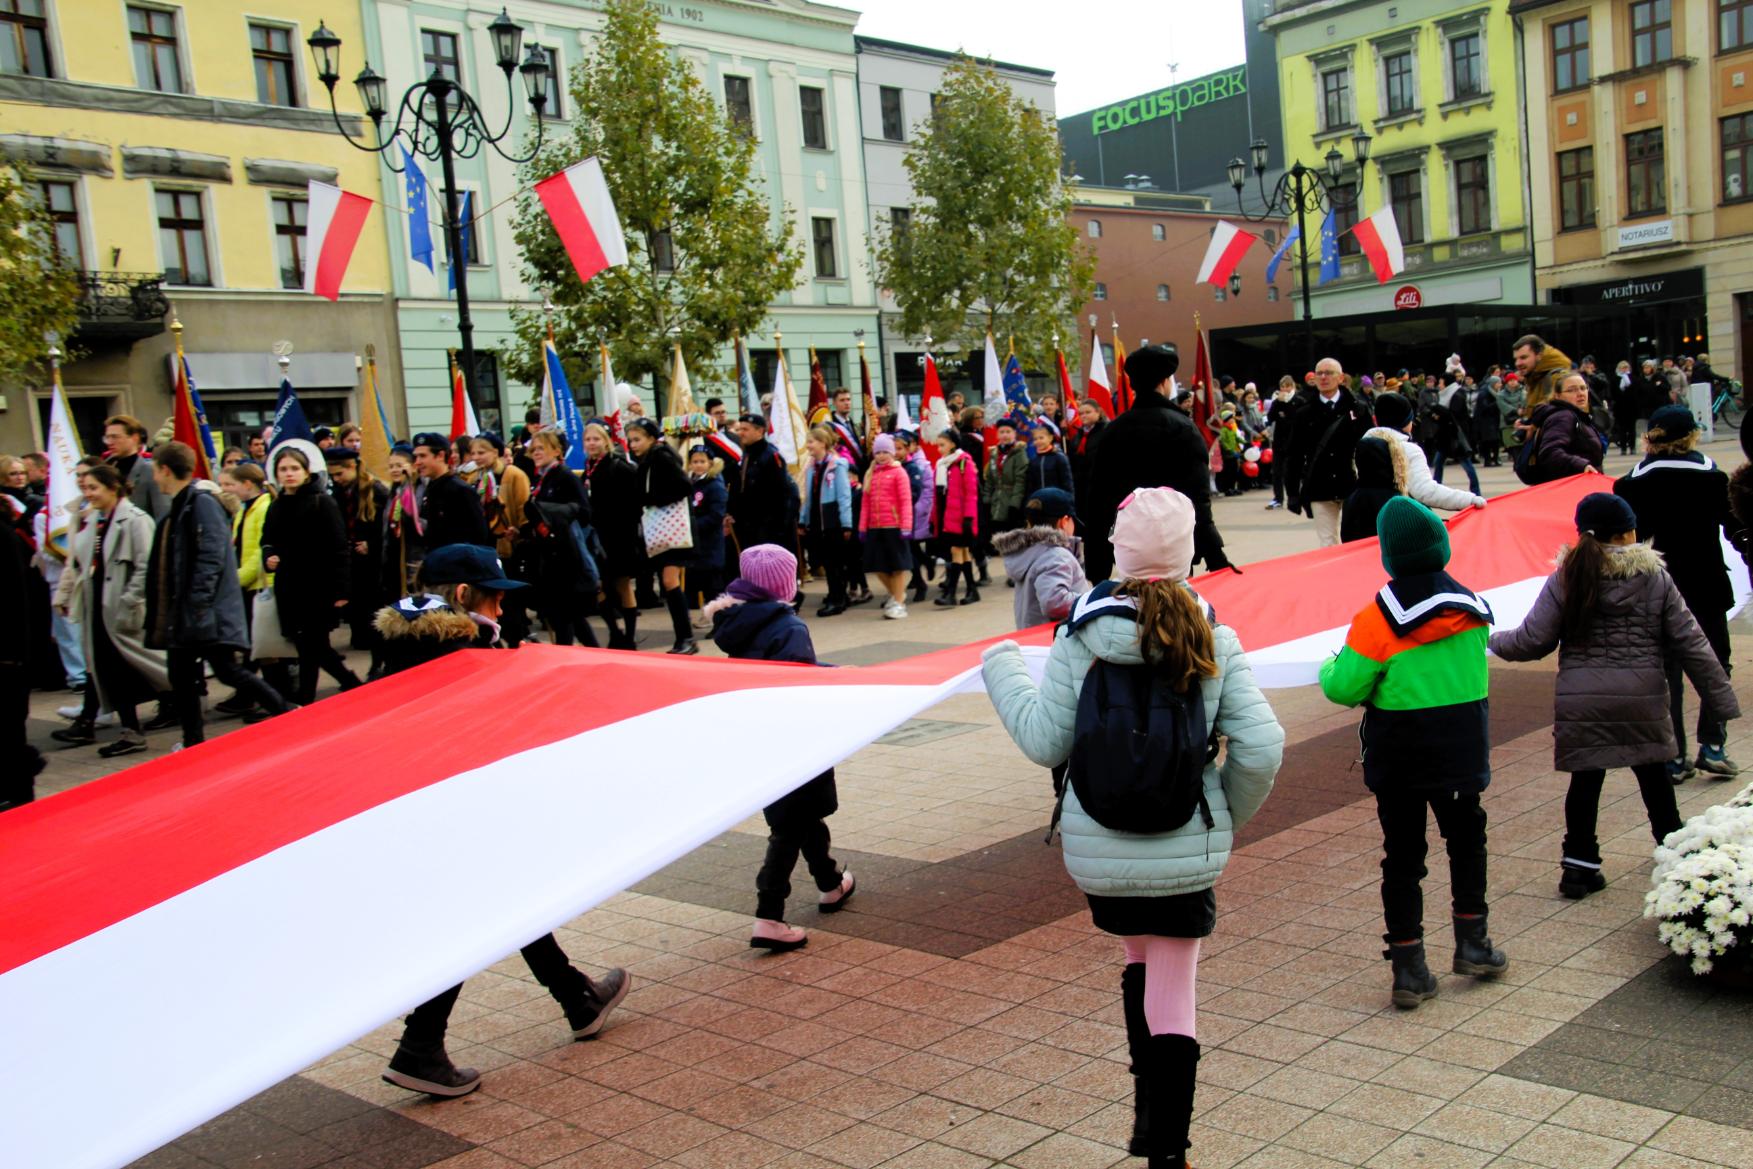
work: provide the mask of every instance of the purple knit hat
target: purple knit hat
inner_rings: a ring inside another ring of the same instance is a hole
[[[787,603],[795,597],[797,586],[797,561],[792,553],[781,546],[770,544],[762,544],[749,547],[741,552],[739,560],[739,574],[743,580],[767,594],[775,601]]]

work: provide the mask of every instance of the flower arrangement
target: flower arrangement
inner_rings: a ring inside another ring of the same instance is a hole
[[[1724,804],[1713,806],[1670,835],[1656,849],[1651,891],[1645,897],[1644,917],[1659,919],[1658,938],[1676,954],[1690,959],[1694,974],[1709,974],[1719,963],[1753,969],[1753,788],[1752,784]]]

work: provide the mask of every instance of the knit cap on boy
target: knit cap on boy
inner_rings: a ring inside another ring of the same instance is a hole
[[[1447,565],[1450,555],[1450,546],[1446,528],[1428,507],[1407,497],[1401,496],[1389,500],[1378,515],[1377,527],[1383,565],[1393,578],[1438,572]]]
[[[792,553],[781,546],[770,544],[758,544],[743,550],[739,558],[739,574],[743,580],[770,596],[775,601],[789,603],[795,595],[797,586],[797,561]]]
[[[1185,495],[1166,487],[1136,489],[1118,508],[1112,537],[1115,577],[1122,579],[1184,581],[1189,573],[1194,549],[1195,512],[1191,502]]]

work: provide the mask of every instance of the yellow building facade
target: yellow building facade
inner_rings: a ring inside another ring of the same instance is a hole
[[[1336,148],[1345,160],[1338,183],[1341,192],[1340,231],[1386,205],[1392,206],[1406,252],[1406,271],[1386,286],[1377,283],[1349,235],[1341,238],[1341,276],[1313,290],[1314,315],[1328,316],[1394,309],[1397,290],[1411,284],[1417,291],[1416,304],[1529,304],[1533,293],[1522,159],[1523,136],[1514,25],[1504,4],[1435,0],[1280,0],[1262,26],[1276,36],[1287,165],[1297,159],[1326,173],[1325,155]],[[1360,131],[1369,136],[1369,159],[1359,166],[1352,141]],[[1309,239],[1318,241],[1321,223],[1319,214],[1308,221]]]
[[[94,0],[17,0],[0,13],[0,152],[26,167],[51,213],[62,254],[85,275],[86,296],[63,376],[81,433],[90,445],[108,413],[132,413],[154,428],[170,414],[170,308],[181,321],[190,368],[216,432],[235,444],[270,416],[280,377],[274,343],[291,343],[290,376],[314,425],[358,416],[363,358],[374,349],[392,420],[399,415],[399,371],[383,209],[374,208],[356,247],[338,304],[304,293],[306,185],[314,179],[379,199],[379,169],[373,156],[350,146],[338,130],[304,44],[320,17],[354,46],[365,43],[357,1],[320,5],[292,0],[189,0],[181,4]],[[0,450],[41,449],[46,397],[42,382],[6,388],[6,410],[0,413]],[[350,83],[336,89],[344,121],[355,135],[369,134]]]

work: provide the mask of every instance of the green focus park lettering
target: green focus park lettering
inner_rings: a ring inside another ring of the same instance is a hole
[[[1172,115],[1178,121],[1188,111],[1213,102],[1245,94],[1247,90],[1245,65],[1231,70],[1216,73],[1095,111],[1092,116],[1092,133],[1099,135]]]

